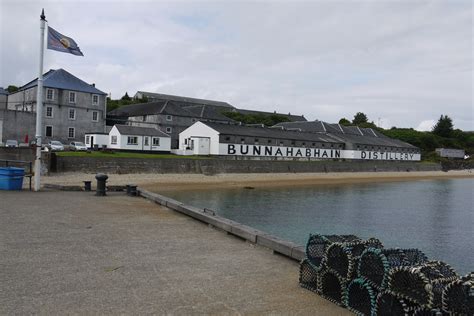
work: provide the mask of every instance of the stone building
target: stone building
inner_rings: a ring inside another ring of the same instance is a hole
[[[133,98],[140,99],[147,99],[148,103],[135,104],[121,107],[112,111],[108,112],[108,125],[119,124],[125,124],[146,127],[156,127],[167,134],[171,136],[171,148],[176,150],[179,146],[179,134],[197,121],[224,123],[235,122],[234,120],[224,115],[225,112],[234,112],[243,114],[262,115],[282,115],[290,121],[305,121],[306,119],[302,116],[272,112],[253,111],[238,109],[226,102],[170,95],[138,91]]]
[[[94,84],[89,84],[76,77],[63,69],[47,71],[43,76],[43,96],[44,100],[43,107],[43,143],[52,140],[58,140],[66,144],[72,141],[83,141],[86,132],[105,132],[106,100],[106,94],[96,88]],[[34,79],[20,88],[18,92],[8,95],[8,105],[0,116],[1,121],[3,117],[3,139],[12,139],[23,140],[24,135],[29,135],[30,139],[34,139],[35,129],[36,104],[38,80]],[[14,120],[5,124],[7,119]]]

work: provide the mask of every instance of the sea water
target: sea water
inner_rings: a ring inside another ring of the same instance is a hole
[[[219,215],[297,243],[304,245],[310,233],[331,234],[354,234],[364,238],[373,237],[379,238],[386,247],[418,248],[425,252],[430,259],[442,260],[450,264],[462,275],[474,270],[474,210],[473,205],[474,179],[444,179],[442,180],[423,180],[399,182],[389,182],[325,185],[317,185],[298,187],[219,189],[166,193],[166,195],[191,205],[215,210]]]

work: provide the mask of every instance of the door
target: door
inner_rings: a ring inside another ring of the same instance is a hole
[[[195,146],[194,153],[200,155],[209,155],[210,153],[210,138],[205,138],[199,137],[201,138],[195,138]]]

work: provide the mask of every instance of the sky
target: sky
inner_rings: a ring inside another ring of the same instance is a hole
[[[357,112],[364,112],[372,122],[382,127],[412,127],[419,130],[430,130],[442,114],[452,118],[455,128],[474,131],[473,79],[473,2],[469,0],[339,1],[221,1],[44,1],[0,0],[0,86],[6,87],[11,84],[20,86],[37,77],[39,69],[39,16],[43,7],[49,25],[77,42],[85,56],[81,57],[50,50],[45,50],[44,71],[62,68],[111,95],[114,100],[128,92],[132,97],[138,90],[225,101],[239,108],[303,115],[309,120],[321,120],[334,123],[343,117],[351,120]]]

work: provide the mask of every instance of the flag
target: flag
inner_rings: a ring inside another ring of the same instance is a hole
[[[48,33],[47,48],[53,50],[68,53],[79,56],[84,56],[77,44],[72,38],[63,35],[52,28],[52,27],[48,26]]]

